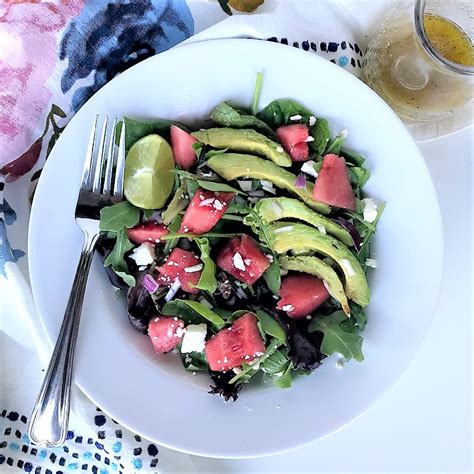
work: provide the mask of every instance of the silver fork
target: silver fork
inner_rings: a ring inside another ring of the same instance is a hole
[[[50,447],[60,446],[66,439],[70,407],[70,397],[74,355],[87,279],[96,245],[100,236],[99,224],[100,210],[104,207],[122,200],[125,154],[125,125],[122,125],[118,150],[115,144],[117,120],[114,120],[110,140],[107,135],[108,117],[105,118],[97,152],[96,141],[98,116],[96,117],[92,130],[87,151],[79,194],[75,212],[76,221],[84,235],[84,242],[61,328],[48,369],[32,413],[29,428],[29,437],[33,443]]]

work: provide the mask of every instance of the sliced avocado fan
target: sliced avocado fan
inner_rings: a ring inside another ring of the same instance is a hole
[[[346,295],[342,284],[336,272],[328,265],[318,258],[313,256],[296,256],[298,257],[281,256],[279,259],[280,267],[287,270],[296,271],[313,275],[323,280],[326,288],[333,298],[340,302],[343,310],[347,315],[350,315],[350,309]]]
[[[340,225],[328,218],[317,213],[298,200],[284,197],[277,198],[266,198],[258,201],[255,208],[261,217],[268,223],[278,220],[288,218],[294,218],[308,223],[322,231],[332,235],[339,239],[345,244],[349,246],[354,245],[350,233]]]
[[[192,133],[193,137],[200,142],[216,148],[225,148],[236,151],[249,152],[266,157],[279,166],[288,167],[292,165],[292,160],[280,144],[273,141],[252,129],[214,128],[204,130]]]
[[[273,250],[279,254],[283,254],[292,249],[305,248],[309,248],[316,252],[327,256],[333,259],[341,269],[345,280],[345,292],[348,298],[364,307],[368,305],[370,297],[370,293],[364,271],[357,260],[348,247],[333,237],[323,234],[317,230],[307,225],[303,224],[288,222],[280,222],[270,225],[270,238]]]
[[[207,161],[207,166],[228,181],[234,180],[241,177],[268,180],[278,187],[284,189],[300,198],[310,207],[324,214],[330,213],[330,206],[313,199],[312,194],[314,185],[308,182],[304,188],[296,188],[295,185],[297,176],[270,161],[253,155],[230,153],[222,153],[213,156]]]

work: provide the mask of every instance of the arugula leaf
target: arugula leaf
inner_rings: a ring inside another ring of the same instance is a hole
[[[351,315],[351,319],[354,319],[356,324],[361,331],[364,329],[367,323],[367,316],[363,308],[357,304],[353,302],[350,302]]]
[[[128,273],[129,270],[124,258],[124,254],[133,248],[134,246],[129,239],[125,228],[123,228],[118,232],[116,234],[116,241],[114,247],[104,262],[104,266],[107,267],[111,266],[114,272],[124,280],[129,286],[133,287],[136,283],[135,278]]]
[[[310,148],[315,152],[317,156],[322,156],[330,139],[330,130],[329,123],[326,119],[322,118],[317,118],[315,125],[311,128],[310,133],[314,140],[314,141],[309,143]]]
[[[247,381],[254,375],[258,372],[258,369],[255,369],[253,365],[243,363],[242,366],[243,367],[240,373],[234,376],[228,383],[233,384],[237,382],[242,379],[247,379],[244,381]],[[281,343],[282,342],[275,338],[270,341],[270,342],[266,349],[264,354],[258,358],[260,365],[277,350]],[[250,377],[246,376],[250,375]]]
[[[314,116],[306,107],[291,99],[278,99],[280,100],[275,100],[269,104],[256,115],[273,129],[275,129],[283,125],[290,123],[309,123],[310,116]],[[289,118],[297,115],[301,115],[302,119],[293,121]]]
[[[217,290],[218,285],[216,277],[216,265],[210,256],[210,250],[211,250],[208,238],[196,238],[195,241],[201,253],[201,260],[203,263],[203,269],[199,280],[196,286],[199,289],[213,293]]]
[[[203,304],[195,301],[176,299],[165,304],[162,310],[163,315],[172,316],[178,316],[188,324],[196,324],[208,321],[218,330],[222,329],[225,325],[225,321],[220,316]]]
[[[185,354],[181,353],[182,362],[185,369],[189,371],[208,371],[209,367],[204,352],[191,352]]]
[[[337,352],[341,354],[348,360],[352,358],[359,362],[363,362],[364,358],[361,350],[363,339],[360,335],[345,331],[340,325],[348,319],[343,311],[337,311],[328,316],[318,316],[312,319],[308,328],[309,332],[320,331],[323,335],[323,339],[321,345],[321,352],[327,355]]]
[[[348,173],[350,181],[356,188],[362,188],[366,183],[370,177],[371,174],[369,170],[363,167],[348,167]]]
[[[263,121],[252,115],[248,115],[241,113],[225,102],[222,102],[216,106],[211,113],[211,119],[216,123],[224,127],[239,128],[251,128],[273,138],[276,136],[272,129]]]
[[[346,149],[341,149],[341,155],[345,158],[347,162],[352,164],[358,167],[362,167],[362,166],[365,161],[365,160],[362,156],[355,153],[351,152]]]
[[[151,134],[157,134],[169,141],[170,137],[170,126],[175,122],[165,119],[159,119],[151,121],[139,121],[126,117],[124,118],[125,126],[125,138],[126,150],[127,152],[134,143],[145,136]]]
[[[268,357],[260,366],[262,371],[271,375],[277,374],[284,371],[289,360],[288,359],[287,351],[283,350],[276,350],[273,354]]]
[[[178,232],[181,226],[182,219],[182,215],[176,215],[168,227],[169,233],[172,235]],[[176,237],[166,241],[164,249],[164,253],[166,254],[170,253],[173,248],[175,248],[179,241],[179,237]]]
[[[335,154],[339,155],[341,150],[342,144],[343,144],[345,140],[345,136],[338,134],[333,140],[329,142],[324,154]]]
[[[276,295],[278,295],[280,290],[281,282],[280,267],[279,260],[273,256],[273,260],[270,265],[264,273],[263,277],[270,291]]]
[[[138,223],[140,216],[140,210],[127,201],[123,201],[116,204],[102,208],[100,212],[100,230],[105,231],[118,232],[125,227],[130,228],[134,226]]]
[[[263,310],[256,310],[255,314],[264,333],[274,337],[280,341],[284,344],[286,343],[286,336],[284,330],[278,321]]]
[[[282,374],[277,376],[275,375],[273,378],[273,382],[275,386],[282,389],[286,388],[290,388],[292,385],[292,377],[291,373],[293,366],[291,361],[288,361],[286,365]]]
[[[261,72],[258,72],[257,74],[254,93],[253,98],[251,109],[252,113],[255,117],[258,111],[258,104],[261,92],[261,91],[263,76]]]
[[[206,190],[217,192],[231,192],[240,194],[244,194],[242,192],[224,183],[212,181],[202,180],[197,176],[193,174],[182,170],[176,169],[172,171],[191,181],[191,180],[197,183],[196,189],[191,193],[187,192],[191,198],[194,194],[198,186]]]
[[[372,238],[375,233],[377,224],[386,206],[386,203],[382,203],[378,206],[377,215],[374,221],[370,224],[368,223],[371,227],[367,226],[367,231],[363,234],[363,238],[361,246],[357,255],[359,262],[365,266],[365,261],[367,257],[368,259],[369,253],[369,248],[370,242]]]
[[[186,180],[184,179],[178,188],[177,188],[173,197],[166,209],[162,214],[163,223],[168,226],[178,214],[180,212],[186,208],[189,203],[189,200],[186,195],[187,188],[186,184]]]

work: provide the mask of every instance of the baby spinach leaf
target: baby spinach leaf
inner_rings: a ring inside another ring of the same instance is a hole
[[[272,129],[263,121],[252,115],[241,113],[225,102],[222,102],[216,106],[211,113],[211,119],[216,123],[225,127],[238,128],[251,128],[266,135],[270,136],[273,138],[276,136]]]
[[[196,324],[208,321],[218,330],[222,329],[225,325],[225,321],[217,314],[203,304],[195,301],[176,299],[165,304],[162,310],[164,315],[173,316],[177,316],[179,317],[188,324]]]
[[[286,388],[290,388],[292,385],[292,377],[291,373],[293,366],[291,361],[288,361],[285,366],[281,375],[275,375],[273,378],[273,382],[275,386],[282,389]]]
[[[285,371],[286,366],[289,361],[287,354],[287,351],[276,350],[273,354],[268,357],[260,366],[263,372],[267,373],[271,375],[277,374]]]
[[[283,125],[302,122],[308,124],[311,116],[315,116],[305,107],[292,99],[278,99],[280,100],[275,100],[269,104],[256,115],[273,129],[275,129]],[[298,120],[291,120],[290,117],[296,116],[300,114],[302,118]]]
[[[136,282],[134,277],[129,274],[128,267],[123,255],[135,246],[129,240],[126,230],[123,228],[118,232],[116,234],[116,241],[114,247],[104,262],[104,266],[107,267],[111,266],[114,272],[124,280],[131,287],[135,286]]]
[[[105,231],[118,232],[125,227],[130,228],[134,226],[138,223],[140,216],[140,210],[127,201],[123,201],[111,206],[104,207],[100,212],[100,230]]]
[[[278,258],[273,255],[273,260],[270,265],[264,273],[263,277],[270,291],[276,295],[278,295],[280,290],[281,282],[280,267]]]
[[[199,280],[196,286],[199,289],[213,293],[216,291],[218,285],[216,277],[216,265],[210,256],[210,250],[211,250],[208,238],[198,238],[194,240],[198,246],[201,253],[201,260],[203,263],[203,269]]]
[[[339,155],[341,150],[342,144],[343,144],[345,140],[345,136],[338,134],[333,140],[329,142],[324,154],[335,154]]]
[[[264,333],[274,337],[280,341],[284,344],[286,343],[286,336],[284,330],[278,321],[267,313],[262,310],[256,310],[255,314]]]
[[[346,149],[341,149],[341,156],[342,156],[346,159],[346,163],[347,162],[354,165],[354,166],[361,167],[365,161],[365,160],[362,156],[355,153],[351,152]]]
[[[328,316],[318,316],[312,319],[308,329],[311,332],[318,331],[323,334],[323,339],[321,345],[321,352],[327,355],[337,352],[343,355],[348,360],[352,358],[359,362],[363,361],[364,357],[361,351],[363,339],[360,335],[345,331],[340,325],[348,318],[343,311],[337,311]]]
[[[191,198],[198,187],[211,191],[216,192],[231,192],[240,194],[244,194],[242,192],[224,183],[212,181],[202,180],[197,176],[193,174],[186,171],[175,169],[173,171],[189,181],[193,181],[197,184],[196,188],[190,195],[188,187],[188,193]]]
[[[186,192],[187,190],[186,181],[185,178],[177,189],[172,199],[166,209],[162,214],[163,223],[168,226],[178,214],[180,212],[186,208],[189,203],[189,199],[187,197]]]
[[[322,118],[317,118],[314,126],[310,130],[310,134],[314,139],[314,141],[309,143],[310,148],[315,152],[317,156],[322,156],[330,139],[330,130],[329,123],[326,119]]]
[[[366,183],[370,177],[371,174],[369,170],[363,167],[348,167],[348,173],[350,181],[356,188],[362,188]]]
[[[170,135],[170,126],[175,122],[165,119],[159,119],[151,121],[140,121],[125,117],[124,119],[125,125],[125,138],[126,150],[127,152],[134,143],[145,136],[151,134],[157,134],[169,141]]]

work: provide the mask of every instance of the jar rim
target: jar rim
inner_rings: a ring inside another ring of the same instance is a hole
[[[446,58],[437,51],[429,40],[424,25],[424,15],[426,3],[426,0],[416,0],[414,12],[414,18],[415,28],[422,46],[432,59],[450,71],[462,75],[474,75],[474,66],[463,65],[452,61]]]

